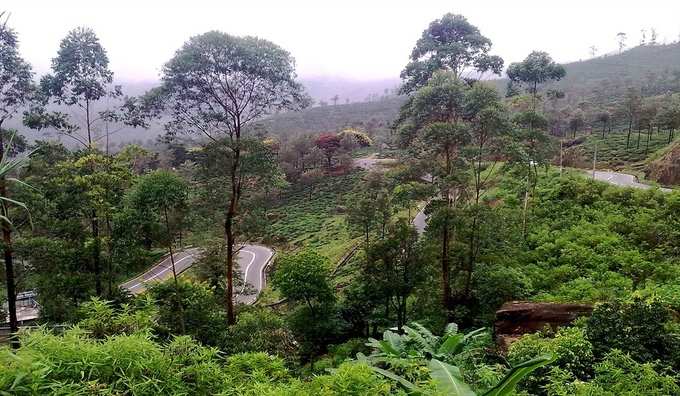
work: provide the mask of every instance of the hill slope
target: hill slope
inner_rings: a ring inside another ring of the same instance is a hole
[[[396,117],[400,107],[406,98],[391,96],[382,100],[371,102],[353,103],[342,105],[332,105],[313,107],[300,112],[291,112],[275,115],[258,122],[259,126],[271,133],[281,136],[287,136],[328,131],[336,131],[348,126],[358,126],[370,132],[375,130],[388,128]]]

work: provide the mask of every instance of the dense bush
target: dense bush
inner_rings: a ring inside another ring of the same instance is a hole
[[[629,354],[634,359],[640,362],[651,362],[659,360],[677,369],[680,368],[679,352],[680,348],[680,334],[670,332],[668,326],[672,318],[669,309],[656,300],[648,301],[637,298],[631,301],[616,301],[604,303],[597,306],[587,323],[587,336],[592,343],[596,354],[601,356],[613,349],[617,349]]]
[[[593,346],[586,337],[584,329],[576,327],[561,328],[553,338],[547,337],[539,333],[526,335],[511,345],[508,354],[508,359],[513,365],[542,353],[553,353],[558,358],[549,366],[538,370],[524,381],[523,387],[533,393],[540,394],[542,389],[547,383],[547,374],[551,367],[556,367],[569,373],[575,378],[581,380],[586,380],[591,377],[594,363]]]
[[[228,328],[223,348],[226,353],[265,352],[295,362],[298,356],[298,345],[282,317],[267,309],[253,309],[239,313],[236,324]]]
[[[17,395],[190,395],[372,395],[387,395],[392,387],[388,382],[377,377],[373,371],[361,364],[343,364],[331,374],[321,375],[308,382],[294,379],[282,359],[262,353],[250,353],[231,355],[224,360],[216,349],[203,347],[188,337],[177,337],[164,344],[157,343],[148,335],[141,333],[126,335],[115,335],[102,340],[91,338],[78,328],[74,328],[61,335],[54,335],[43,329],[23,334],[21,348],[16,353],[5,348],[0,350],[0,394]]]
[[[182,311],[178,310],[175,301],[175,285],[171,282],[167,282],[154,284],[148,291],[155,302],[159,313],[158,324],[155,331],[162,337],[169,338],[173,335],[182,334],[180,330],[180,315],[184,314],[185,334],[190,335],[205,345],[218,346],[223,344],[227,328],[226,321],[226,315],[222,304],[216,298],[212,290],[204,283],[194,283],[186,281],[178,282],[179,290],[179,299],[182,305]]]
[[[605,356],[603,361],[594,366],[594,377],[592,381],[584,382],[574,378],[573,374],[563,369],[555,368],[551,371],[545,390],[549,396],[636,396],[642,395],[649,396],[675,395],[680,394],[680,388],[677,376],[667,373],[652,363],[638,363],[626,354],[617,350],[613,350]]]

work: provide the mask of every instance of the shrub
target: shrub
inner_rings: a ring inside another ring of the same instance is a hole
[[[584,382],[575,380],[572,374],[565,370],[554,368],[550,373],[546,390],[549,396],[591,396],[595,395],[610,396],[636,396],[640,395],[651,396],[674,395],[680,394],[680,388],[677,376],[666,374],[659,370],[653,363],[638,363],[628,355],[618,350],[613,350],[607,354],[602,362],[595,365],[595,377],[591,382]]]
[[[368,396],[391,395],[391,385],[386,381],[377,377],[375,373],[367,366],[363,364],[344,363],[330,375],[316,377],[309,386],[310,394],[315,395],[363,395]]]
[[[523,383],[523,388],[534,394],[542,394],[542,389],[548,382],[547,374],[551,367],[557,367],[575,378],[582,380],[589,379],[592,375],[592,369],[594,362],[593,347],[585,335],[584,329],[577,327],[568,327],[559,329],[556,335],[551,338],[539,333],[526,335],[511,345],[508,354],[508,360],[514,365],[538,355],[552,352],[557,358],[549,367],[539,369],[532,375],[526,378]]]
[[[587,322],[587,334],[597,356],[603,356],[611,350],[616,349],[629,353],[632,358],[641,362],[650,362],[658,359],[667,362],[676,368],[680,367],[680,363],[675,352],[680,346],[678,335],[667,331],[667,325],[671,319],[670,311],[657,300],[646,301],[636,297],[633,301],[616,301],[604,303],[597,306]]]
[[[291,332],[286,325],[284,319],[271,310],[258,308],[239,313],[236,324],[228,328],[226,339],[222,348],[226,353],[264,352],[294,361],[296,360],[298,347]]]
[[[184,314],[185,330],[186,334],[190,335],[205,345],[216,346],[222,345],[226,332],[226,315],[221,304],[217,300],[214,293],[203,283],[195,283],[179,280],[179,292]],[[163,337],[168,338],[172,335],[183,335],[180,331],[179,314],[176,309],[175,298],[175,287],[172,282],[156,283],[148,290],[156,302],[159,313],[158,325],[156,331]]]
[[[97,298],[93,298],[81,306],[79,312],[81,319],[77,325],[82,329],[90,332],[91,336],[98,338],[120,334],[132,334],[140,332],[148,332],[152,330],[157,323],[158,312],[152,299],[143,297],[138,299],[136,305],[123,304],[116,310],[111,303]]]

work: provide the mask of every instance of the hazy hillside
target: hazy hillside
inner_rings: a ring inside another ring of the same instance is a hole
[[[357,80],[334,77],[326,77],[321,76],[315,77],[300,78],[305,87],[307,92],[317,103],[323,101],[331,104],[333,96],[338,95],[338,104],[346,104],[348,99],[351,102],[363,102],[369,99],[389,94],[399,87],[400,83],[399,78],[371,80]]]
[[[633,86],[640,88],[644,96],[648,96],[680,91],[680,42],[666,45],[650,45],[634,47],[619,54],[610,54],[582,61],[564,64],[567,74],[564,79],[549,86],[549,88],[558,88],[566,92],[571,98],[586,98],[605,103],[623,95],[628,87]],[[501,79],[497,81],[497,88],[504,92],[508,79]]]
[[[336,131],[346,126],[359,126],[369,131],[388,127],[396,117],[404,97],[390,96],[374,102],[354,103],[339,105],[332,105],[312,107],[303,111],[280,114],[272,116],[258,123],[262,127],[269,132],[278,135],[290,135],[330,131]]]
[[[394,90],[400,85],[398,79],[364,81],[330,77],[315,77],[300,79],[315,102],[315,106],[300,112],[274,115],[258,123],[272,134],[281,135],[333,131],[349,125],[361,126],[366,129],[384,128],[394,120],[404,99],[393,95]],[[640,87],[645,96],[680,91],[680,43],[665,45],[639,46],[619,54],[603,56],[588,60],[565,64],[567,75],[565,79],[553,85],[565,91],[573,103],[586,99],[604,103],[616,100],[631,85]],[[154,125],[148,130],[126,128],[110,138],[114,144],[120,141],[150,144],[163,131],[161,125]],[[119,81],[126,95],[139,95],[156,85],[155,81],[133,82]],[[492,82],[504,94],[507,79],[499,79]],[[43,136],[42,132],[24,131],[31,138]],[[20,127],[18,120],[12,120],[6,126]],[[332,105],[332,97],[338,96],[337,105]]]

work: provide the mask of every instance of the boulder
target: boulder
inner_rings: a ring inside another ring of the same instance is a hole
[[[585,304],[546,303],[538,302],[522,302],[513,301],[504,304],[496,313],[494,324],[494,334],[497,345],[504,350],[515,340],[524,334],[532,333],[542,330],[547,326],[552,329],[569,324],[578,318],[584,316],[589,316],[592,312],[594,306]]]
[[[676,142],[667,149],[661,157],[649,163],[645,172],[647,178],[654,180],[663,185],[680,185],[680,142]]]

